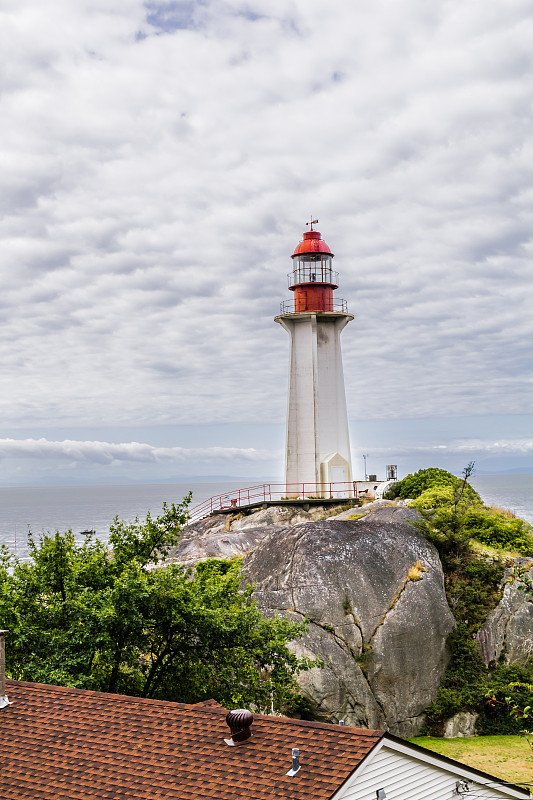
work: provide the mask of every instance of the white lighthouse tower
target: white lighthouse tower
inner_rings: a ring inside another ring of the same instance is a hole
[[[289,275],[289,289],[294,292],[294,300],[281,303],[281,314],[275,318],[291,336],[286,458],[286,474],[287,492],[295,496],[321,495],[348,496],[353,495],[350,445],[340,342],[341,331],[354,317],[347,312],[347,301],[334,299],[332,291],[338,288],[338,273],[332,271],[333,254],[318,232],[312,228],[318,221],[314,220],[293,253],[293,271]]]

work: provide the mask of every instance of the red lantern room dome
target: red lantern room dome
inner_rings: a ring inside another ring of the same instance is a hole
[[[338,286],[338,273],[333,271],[332,262],[334,256],[326,242],[322,240],[321,233],[313,229],[313,224],[318,224],[318,220],[313,220],[308,223],[310,230],[303,233],[303,239],[298,245],[291,256],[293,272],[288,275],[288,287],[294,294],[294,302],[282,304],[282,313],[316,313],[337,312],[346,313],[346,306],[345,301],[335,301],[332,293]]]
[[[320,232],[313,230],[304,232],[303,239],[304,240],[299,243],[291,257],[294,258],[299,255],[307,254],[322,253],[333,257],[333,254],[325,241],[322,240]]]

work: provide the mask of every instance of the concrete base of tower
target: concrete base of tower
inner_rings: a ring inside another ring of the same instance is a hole
[[[289,393],[287,423],[286,479],[288,496],[316,496],[321,489],[316,484],[324,484],[322,493],[330,496],[333,489],[329,484],[335,483],[339,496],[346,496],[347,484],[352,481],[351,457],[340,341],[340,333],[353,316],[347,313],[331,312],[281,314],[275,318],[291,336]]]
[[[324,494],[331,495],[335,497],[352,497],[354,493],[352,477],[351,465],[348,460],[338,453],[335,453],[330,455],[320,463],[320,479],[324,489]]]

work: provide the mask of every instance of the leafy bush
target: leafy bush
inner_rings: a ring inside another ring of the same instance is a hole
[[[477,644],[470,636],[466,625],[459,623],[449,638],[449,644],[452,650],[452,655],[439,689],[437,697],[433,704],[426,709],[426,713],[428,720],[427,730],[439,734],[439,725],[446,719],[461,711],[475,710],[482,706],[487,690],[487,670],[480,656]]]
[[[480,731],[484,734],[489,735],[493,733],[508,734],[520,733],[524,728],[528,726],[520,716],[510,713],[510,708],[517,706],[523,708],[532,703],[533,660],[529,659],[525,665],[517,664],[497,664],[491,672],[486,691],[483,713],[479,723]]]
[[[454,486],[449,484],[445,485],[436,485],[427,489],[418,496],[411,505],[419,510],[430,509],[434,510],[453,506],[455,500],[455,496],[460,482],[458,479],[458,483]],[[467,482],[464,486],[461,503],[475,506],[483,504],[477,493]]]
[[[515,551],[523,555],[533,555],[533,537],[530,524],[517,518],[510,517],[501,511],[485,506],[477,500],[477,493],[466,483],[460,508],[454,511],[454,488],[450,486],[435,486],[424,491],[412,504],[430,524],[424,526],[423,534],[438,546],[439,539],[461,538],[465,543],[470,539],[497,549]]]
[[[491,610],[497,605],[502,595],[502,582],[504,575],[504,566],[501,560],[489,561],[473,558],[464,560],[460,568],[452,569],[446,579],[446,588],[449,605],[456,619],[468,627],[471,636],[480,629],[486,620]]]
[[[461,485],[462,480],[445,470],[438,468],[428,468],[419,470],[415,474],[410,474],[392,486],[386,494],[386,499],[405,498],[417,499],[425,492],[430,489],[448,487],[452,490]],[[467,491],[471,498],[481,502],[479,495],[467,484]]]
[[[520,733],[525,727],[524,720],[511,714],[510,710],[513,704],[523,707],[533,699],[529,682],[533,680],[533,659],[525,665],[514,664],[508,665],[500,663],[487,668],[481,660],[476,642],[469,636],[466,628],[459,625],[450,640],[453,650],[453,655],[438,692],[436,700],[426,711],[428,721],[424,729],[426,733],[441,734],[444,721],[460,711],[472,711],[478,713],[477,729],[482,735],[505,734],[511,735]]]
[[[453,503],[454,486],[450,485],[437,485],[429,488],[424,491],[413,501],[412,506],[420,511],[428,509],[434,510],[451,506]]]
[[[484,544],[498,548],[517,551],[524,555],[533,555],[533,535],[529,524],[518,518],[510,518],[503,513],[486,507],[469,508],[465,513],[463,519],[463,527],[468,531],[471,538]]]

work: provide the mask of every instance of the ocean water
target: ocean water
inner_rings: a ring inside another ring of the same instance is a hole
[[[474,475],[470,478],[470,482],[483,499],[486,504],[500,507],[511,511],[518,517],[525,520],[533,525],[533,474],[519,474],[515,475]]]
[[[163,502],[179,502],[189,490],[193,491],[193,507],[212,496],[244,487],[243,482],[211,483],[147,484],[50,487],[0,488],[0,544],[5,544],[11,552],[22,558],[27,557],[27,534],[30,529],[35,536],[43,532],[65,531],[72,528],[78,542],[85,540],[82,531],[94,529],[99,538],[106,540],[111,522],[116,515],[127,522],[138,516],[142,519],[149,509],[154,517],[160,512]],[[486,503],[511,510],[518,516],[533,524],[533,475],[474,475],[470,481]]]
[[[28,529],[36,539],[39,533],[72,530],[78,542],[85,541],[82,531],[94,530],[99,538],[106,541],[110,525],[116,516],[125,521],[133,521],[137,515],[142,520],[149,510],[154,517],[161,512],[163,502],[180,502],[189,491],[193,491],[192,507],[215,495],[227,492],[241,486],[241,482],[228,481],[224,483],[184,483],[33,487],[0,488],[0,544],[6,544],[10,552],[24,559],[27,555]]]

